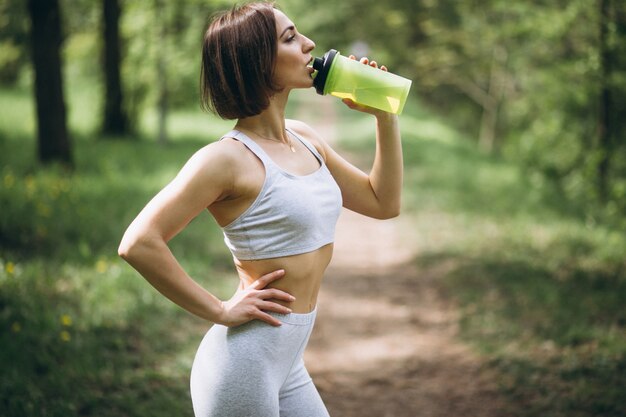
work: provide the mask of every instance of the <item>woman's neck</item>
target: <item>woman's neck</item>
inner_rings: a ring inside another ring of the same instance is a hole
[[[282,141],[287,141],[285,134],[285,110],[289,92],[284,92],[276,94],[270,98],[270,104],[264,111],[257,115],[238,120],[234,129],[241,129],[253,132],[262,137],[279,139]]]

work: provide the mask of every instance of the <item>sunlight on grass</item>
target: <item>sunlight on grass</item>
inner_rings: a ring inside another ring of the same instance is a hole
[[[401,119],[401,124],[403,135],[403,141],[418,140],[430,140],[437,141],[448,144],[453,144],[459,141],[459,134],[449,126],[447,126],[439,121],[431,119],[419,119],[410,115],[403,115]]]
[[[77,79],[67,79],[68,86],[66,100],[67,118],[67,122],[71,129],[72,133],[84,136],[90,136],[89,139],[94,140],[100,128],[102,121],[102,108],[104,104],[99,94],[102,87],[98,84]]]
[[[19,89],[9,89],[3,88],[0,95],[0,125],[5,129],[10,130],[11,134],[17,136],[33,136],[35,132],[35,107],[30,96],[30,91]]]
[[[233,127],[235,122],[221,119],[214,115],[203,112],[199,108],[185,111],[174,111],[167,116],[167,123],[168,139],[173,141],[188,140],[196,140],[202,142],[209,143],[218,139]],[[148,137],[156,139],[158,134],[158,114],[154,108],[144,114],[141,121],[141,129]]]

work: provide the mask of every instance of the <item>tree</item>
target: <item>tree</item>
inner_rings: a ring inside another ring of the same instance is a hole
[[[624,22],[620,22],[620,17],[624,12],[626,8],[619,8],[612,0],[600,0],[599,7],[600,28],[599,33],[599,75],[600,81],[598,121],[598,143],[600,158],[597,169],[599,195],[603,201],[607,201],[610,194],[609,190],[611,186],[609,177],[611,172],[615,150],[618,146],[620,126],[618,125],[619,115],[619,101],[617,97],[621,96],[619,86],[617,82],[619,69],[623,72],[624,68],[620,68],[618,57],[617,45],[621,43],[619,39],[620,31],[624,32]]]
[[[122,135],[128,132],[128,119],[124,111],[123,104],[123,92],[120,73],[120,67],[121,59],[120,46],[119,23],[121,12],[120,6],[118,0],[103,0],[104,63],[105,81],[105,99],[103,125],[103,133],[114,135]]]
[[[31,29],[32,37],[32,51],[35,81],[35,93],[38,127],[38,153],[40,161],[45,162],[59,161],[70,166],[73,162],[70,138],[67,131],[66,112],[63,90],[60,49],[62,43],[60,10],[58,0],[29,0],[28,7],[32,25]]]

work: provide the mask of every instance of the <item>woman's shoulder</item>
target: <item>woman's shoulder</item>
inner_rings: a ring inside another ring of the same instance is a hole
[[[243,144],[236,140],[225,138],[224,139],[209,143],[196,151],[185,164],[187,168],[199,173],[201,172],[207,175],[226,174],[236,174],[240,167],[245,166],[247,153]]]
[[[313,142],[318,140],[319,136],[315,130],[310,126],[306,123],[302,121],[293,119],[286,119],[285,122],[287,128],[293,131],[300,136],[303,136],[304,138]]]
[[[213,160],[218,159],[230,164],[236,163],[238,162],[247,163],[249,158],[252,154],[248,150],[247,146],[243,142],[227,135],[220,139],[210,143],[197,151],[196,154],[200,157]]]

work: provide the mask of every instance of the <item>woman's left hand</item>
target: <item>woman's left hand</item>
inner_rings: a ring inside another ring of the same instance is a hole
[[[372,107],[359,104],[350,99],[346,98],[341,100],[345,105],[351,109],[366,113],[371,114],[375,116],[388,115],[389,113],[383,111]],[[368,65],[374,68],[378,68],[383,71],[388,72],[387,68],[383,65],[379,67],[377,61],[369,61],[368,57],[363,57],[358,61],[364,65]],[[356,60],[356,58],[353,54],[348,57],[353,60]]]

